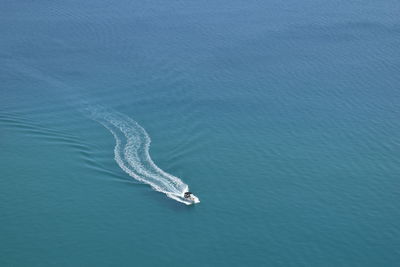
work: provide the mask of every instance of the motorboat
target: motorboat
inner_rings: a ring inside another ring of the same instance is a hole
[[[184,199],[190,202],[192,203],[190,204],[193,204],[200,203],[200,202],[199,198],[194,195],[193,193],[189,192],[185,192],[183,196]]]

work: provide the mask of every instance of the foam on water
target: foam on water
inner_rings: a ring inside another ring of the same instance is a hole
[[[111,132],[117,142],[114,149],[114,157],[119,166],[128,174],[135,179],[139,181],[150,185],[155,190],[164,193],[169,197],[180,202],[187,204],[192,204],[181,198],[184,192],[189,191],[189,186],[177,177],[167,173],[161,169],[154,163],[149,154],[149,149],[151,140],[144,128],[140,126],[137,122],[125,115],[116,111],[112,111],[99,107],[87,107],[84,112],[92,119],[98,122]]]

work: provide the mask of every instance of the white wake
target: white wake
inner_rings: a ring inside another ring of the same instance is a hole
[[[115,139],[116,143],[114,150],[114,157],[119,166],[128,174],[135,179],[139,181],[150,185],[155,190],[164,193],[169,197],[185,204],[192,204],[182,199],[183,193],[189,191],[188,185],[178,178],[165,172],[156,165],[152,160],[149,154],[149,149],[151,140],[144,128],[140,126],[137,122],[125,115],[116,111],[112,111],[97,107],[85,108],[85,113],[92,119],[98,122],[111,132]]]

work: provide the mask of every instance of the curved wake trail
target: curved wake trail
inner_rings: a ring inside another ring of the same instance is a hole
[[[188,185],[178,178],[165,172],[156,165],[152,160],[149,154],[149,149],[151,140],[145,129],[136,122],[127,116],[118,112],[106,110],[102,108],[96,108],[90,107],[85,109],[87,115],[92,119],[98,122],[111,132],[117,142],[114,149],[114,157],[119,166],[128,174],[135,179],[144,183],[148,184],[155,190],[164,193],[169,197],[185,204],[190,204],[182,198],[183,193],[189,191]]]

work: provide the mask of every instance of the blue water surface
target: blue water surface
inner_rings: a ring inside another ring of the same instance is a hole
[[[87,1],[1,0],[0,8],[0,266],[350,266],[398,266],[400,259],[400,2],[392,0],[344,1],[289,0],[245,1],[129,1],[91,0]],[[161,169],[180,178],[202,200],[198,206],[188,206],[171,199],[134,179],[121,169],[114,158],[115,138],[105,127],[89,118],[81,107],[100,106],[126,115],[139,123],[151,137],[150,156]]]

